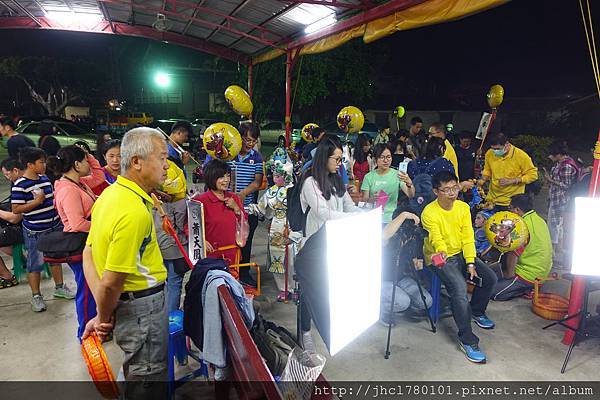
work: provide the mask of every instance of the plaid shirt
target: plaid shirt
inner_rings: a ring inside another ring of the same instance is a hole
[[[577,182],[578,170],[571,164],[575,163],[569,156],[566,159],[556,164],[551,171],[550,176],[553,181],[550,185],[549,190],[549,219],[554,219],[554,221],[549,221],[550,224],[559,223],[563,212],[569,200],[569,190],[573,184]]]

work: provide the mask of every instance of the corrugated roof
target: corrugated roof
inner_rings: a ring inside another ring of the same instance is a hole
[[[69,28],[62,18],[73,12],[76,19],[83,15],[87,18],[102,18],[105,22],[122,23],[130,26],[157,27],[156,21],[164,18],[164,23],[159,22],[158,29],[232,49],[248,56],[271,49],[303,34],[306,24],[291,19],[288,12],[297,8],[322,9],[338,15],[361,10],[350,10],[343,5],[371,7],[386,1],[358,0],[311,0],[306,3],[300,0],[101,0],[0,0],[0,27],[2,27],[2,18],[27,17],[42,27],[45,20],[57,22],[55,28]],[[306,4],[320,2],[328,5]],[[89,27],[80,30],[94,30]]]
[[[0,0],[0,28],[57,29],[139,36],[186,46],[231,60],[245,63],[265,61],[282,54],[284,49],[302,48],[303,55],[331,49],[351,39],[364,35],[363,40],[367,43],[398,31],[458,19],[502,4],[510,0],[379,0]],[[307,35],[306,30],[313,23],[319,26],[319,32]]]

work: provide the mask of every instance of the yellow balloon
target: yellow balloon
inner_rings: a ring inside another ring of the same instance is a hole
[[[364,116],[361,110],[356,107],[352,106],[345,107],[338,113],[337,120],[338,127],[347,133],[358,133],[362,128],[364,124]]]
[[[314,129],[319,127],[317,124],[313,123],[308,123],[302,128],[301,135],[303,139],[307,142],[315,142],[319,139],[318,138],[313,136],[313,131]]]
[[[248,94],[245,90],[240,87],[236,85],[230,85],[225,91],[224,95],[226,100],[234,112],[242,116],[247,117],[251,115],[253,110],[253,105]]]
[[[504,88],[501,85],[497,84],[491,87],[487,95],[487,99],[488,103],[491,108],[496,108],[500,106],[503,101],[504,92]]]
[[[398,119],[403,118],[405,114],[405,108],[402,106],[398,106],[395,111],[395,113]]]
[[[502,252],[508,252],[513,251],[527,244],[529,238],[529,234],[527,226],[521,217],[513,212],[503,211],[494,214],[487,220],[485,230],[486,236],[491,245]]]
[[[204,131],[203,138],[203,146],[206,151],[212,158],[224,161],[229,161],[236,157],[241,150],[242,142],[240,134],[238,130],[230,124],[219,122],[211,125]]]

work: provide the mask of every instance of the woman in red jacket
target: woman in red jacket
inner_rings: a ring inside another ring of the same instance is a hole
[[[204,220],[206,251],[208,258],[224,258],[228,264],[234,264],[236,255],[239,249],[240,244],[236,242],[236,226],[240,219],[248,219],[238,196],[228,190],[231,178],[229,164],[219,160],[211,160],[204,168],[204,176],[208,190],[193,199],[203,203],[204,208]],[[236,247],[225,250],[217,250],[232,245]],[[238,276],[236,271],[230,271],[237,280]]]

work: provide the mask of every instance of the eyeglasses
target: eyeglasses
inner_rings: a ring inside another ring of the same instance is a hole
[[[380,160],[392,160],[392,156],[390,155],[388,156],[381,156],[377,158]]]
[[[460,187],[458,186],[452,186],[454,187],[449,187],[442,189],[436,189],[440,192],[446,194],[454,193],[458,193],[460,191]]]
[[[330,156],[329,158],[334,160],[337,165],[341,164],[342,160],[342,158],[340,157],[336,157]]]

